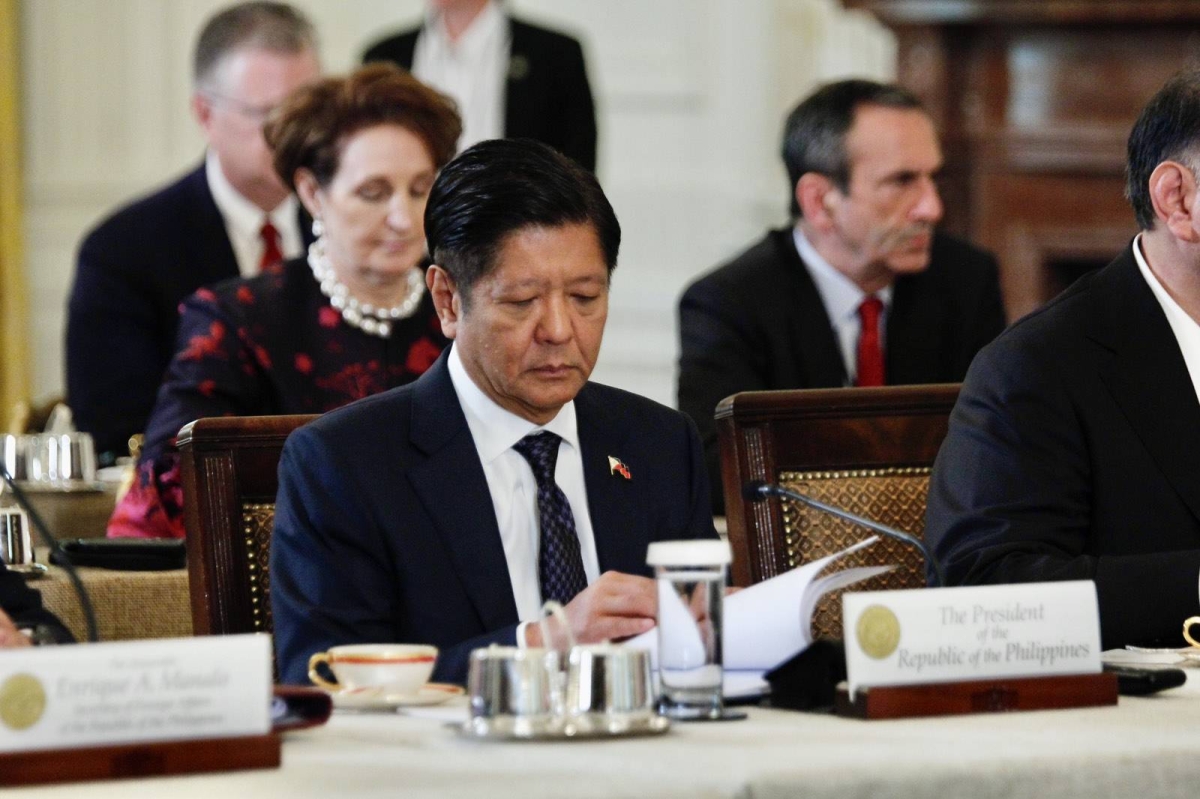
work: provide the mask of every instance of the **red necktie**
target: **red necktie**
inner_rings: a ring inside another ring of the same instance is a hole
[[[861,303],[858,310],[861,326],[857,355],[857,386],[881,386],[885,384],[885,372],[880,332],[880,319],[884,306],[883,302],[878,297],[870,296]]]
[[[263,242],[263,250],[259,265],[260,271],[266,271],[280,264],[283,260],[283,254],[281,249],[279,232],[269,219],[265,219],[260,231],[260,237]]]

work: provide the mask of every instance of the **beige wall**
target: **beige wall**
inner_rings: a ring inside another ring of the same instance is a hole
[[[890,77],[895,51],[890,36],[867,17],[843,12],[836,0],[509,0],[516,12],[575,32],[583,38],[597,100],[601,142],[599,173],[621,220],[625,236],[597,378],[673,405],[676,350],[675,302],[685,283],[785,219],[787,191],[777,155],[779,129],[786,109],[817,82],[850,74]],[[23,0],[21,4],[24,108],[27,266],[35,397],[62,392],[62,338],[75,249],[83,233],[115,205],[164,182],[200,160],[203,145],[188,113],[188,60],[195,32],[207,15],[225,3],[214,0]],[[419,17],[420,0],[296,0],[320,28],[325,68],[340,72],[353,65],[366,42]]]

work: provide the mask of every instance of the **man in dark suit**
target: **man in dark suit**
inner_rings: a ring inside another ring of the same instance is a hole
[[[0,649],[28,646],[35,641],[42,643],[70,643],[74,638],[55,615],[43,608],[40,593],[26,586],[23,578],[18,574],[9,570],[0,559]]]
[[[261,131],[263,119],[291,90],[318,77],[314,32],[308,21],[294,9],[280,3],[252,2],[232,7],[212,17],[199,36],[195,54],[192,106],[208,145],[207,161],[176,182],[116,212],[87,235],[80,248],[68,312],[66,359],[68,400],[80,429],[92,433],[104,462],[126,453],[129,436],[143,432],[165,368],[173,355],[180,302],[198,288],[241,274],[251,274],[286,257],[297,256],[311,239],[298,204],[276,176]]]
[[[1200,212],[1195,154],[1200,151],[1200,74],[1190,72],[1168,82],[1143,111],[1129,138],[1127,191],[1142,231],[1111,265],[1081,279],[1046,307],[1023,319],[979,354],[967,375],[932,477],[925,534],[951,585],[1075,579],[1095,580],[1104,648],[1156,642],[1179,647],[1182,620],[1200,611],[1200,402]]]
[[[453,97],[459,104],[465,126],[460,149],[489,138],[533,138],[551,145],[590,170],[595,170],[597,138],[593,100],[580,43],[572,37],[521,21],[504,13],[498,0],[430,0],[430,12],[424,24],[378,42],[366,50],[363,61],[391,61],[413,72],[418,78]]]
[[[934,179],[943,162],[933,124],[914,96],[901,88],[851,79],[826,85],[803,102],[788,116],[782,152],[792,186],[793,227],[775,231],[730,262],[697,280],[684,292],[679,305],[681,345],[678,406],[698,424],[705,445],[717,513],[723,510],[714,409],[721,399],[741,391],[960,381],[976,352],[1004,328],[995,258],[968,243],[933,232],[943,210]]]
[[[657,598],[644,558],[651,540],[715,537],[699,436],[685,416],[638,396],[587,381],[600,348],[621,227],[593,175],[548,146],[528,140],[491,140],[467,150],[441,172],[429,196],[424,226],[433,260],[426,279],[451,347],[417,382],[332,412],[291,435],[283,451],[271,559],[275,644],[283,681],[305,683],[309,656],[332,645],[369,642],[420,642],[441,648],[434,679],[462,682],[471,649],[493,643],[539,645],[538,619],[543,600],[560,601],[577,642],[593,642],[635,635],[653,626]]]

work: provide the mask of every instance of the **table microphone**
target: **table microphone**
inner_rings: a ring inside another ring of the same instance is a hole
[[[783,498],[787,498],[822,511],[835,517],[867,528],[888,537],[908,544],[918,549],[933,569],[936,579],[936,587],[945,586],[944,578],[940,565],[928,550],[923,541],[913,535],[823,502],[789,488],[759,480],[747,482],[743,487],[743,497],[749,501],[758,502],[772,496]]]
[[[5,465],[0,464],[0,476],[10,489],[19,506],[25,511],[44,544],[50,548],[52,553],[59,552],[62,566],[66,571],[71,582],[85,618],[88,641],[94,643],[99,641],[93,606],[87,591],[70,560],[65,556],[57,539],[51,534],[38,513],[18,486]]]

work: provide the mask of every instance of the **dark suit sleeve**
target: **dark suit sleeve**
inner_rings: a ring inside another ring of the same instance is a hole
[[[74,639],[72,635],[55,615],[43,607],[40,593],[26,586],[21,576],[7,569],[0,560],[0,607],[12,620],[18,628],[29,628],[40,625],[46,627],[55,640],[60,643],[72,643]]]
[[[968,329],[969,333],[964,339],[959,374],[964,374],[977,353],[994,340],[1005,329],[1006,319],[999,283],[998,267],[995,257],[989,252],[979,251],[980,279],[976,293],[976,301],[968,311],[970,321]]]
[[[403,642],[399,622],[405,611],[401,599],[403,592],[391,564],[393,557],[404,558],[403,553],[389,553],[385,536],[376,523],[353,476],[357,466],[342,462],[337,451],[311,427],[293,432],[283,450],[279,470],[279,488],[270,560],[275,647],[282,682],[293,684],[308,684],[307,663],[312,654],[340,644]],[[493,643],[513,645],[517,626],[513,625],[440,650],[433,679],[464,683],[470,650]]]
[[[92,433],[98,453],[128,454],[128,437],[142,431],[163,374],[161,367],[167,360],[154,302],[145,281],[132,273],[109,246],[102,230],[87,237],[79,251],[73,289],[69,302],[66,343],[67,396],[79,429]]]
[[[714,416],[715,407],[724,398],[741,391],[763,390],[768,388],[765,359],[766,343],[754,323],[754,315],[743,310],[732,291],[727,291],[711,277],[693,284],[684,294],[679,305],[681,351],[677,393],[679,409],[694,421],[703,444],[712,493],[714,513],[724,513],[718,440]]]
[[[689,418],[685,417],[687,429],[687,454],[689,473],[689,504],[690,514],[687,530],[681,537],[701,539],[718,537],[713,521],[712,496],[714,491],[719,491],[719,486],[713,488],[708,471],[704,449],[694,422]]]
[[[593,96],[588,79],[582,47],[576,39],[564,38],[561,61],[552,78],[548,108],[558,116],[553,127],[557,129],[555,140],[549,143],[590,171],[594,171],[596,167],[597,131]]]
[[[1095,580],[1098,594],[1103,645],[1108,648],[1136,642],[1179,635],[1179,623],[1196,609],[1200,550],[1096,556],[1088,553],[1093,498],[1091,469],[1085,432],[1062,370],[1028,346],[1016,345],[1010,335],[981,352],[970,370],[951,418],[949,433],[939,453],[931,480],[925,535],[951,586],[1059,580]]]

